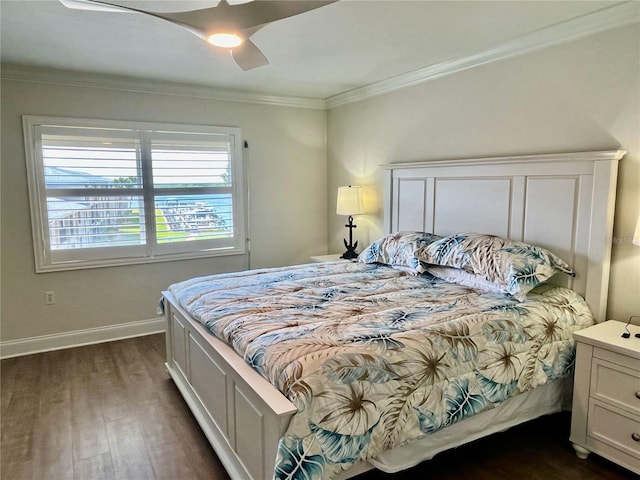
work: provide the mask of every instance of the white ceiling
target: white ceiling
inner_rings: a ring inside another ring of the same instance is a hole
[[[267,95],[325,99],[403,78],[428,76],[428,72],[450,69],[514,54],[579,36],[625,23],[619,14],[628,15],[631,2],[609,1],[511,1],[343,0],[297,16],[272,23],[255,34],[252,39],[269,59],[271,64],[244,72],[237,66],[226,51],[220,51],[173,24],[141,14],[68,10],[56,0],[0,0],[2,64],[21,65],[115,75]],[[127,4],[148,10],[165,11],[203,8],[217,2],[202,0],[177,1],[138,0]]]

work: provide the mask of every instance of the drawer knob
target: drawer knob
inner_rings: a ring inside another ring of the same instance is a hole
[[[638,399],[640,399],[640,391],[636,391],[635,393],[635,397]]]
[[[631,434],[631,436],[634,441],[639,442],[640,442],[640,434],[635,432]]]

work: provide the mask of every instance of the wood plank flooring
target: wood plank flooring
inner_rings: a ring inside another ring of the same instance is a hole
[[[1,480],[225,480],[229,478],[164,368],[164,334],[154,335],[3,360],[0,366],[1,387],[0,394],[1,407],[0,476]],[[639,477],[593,454],[585,461],[577,459],[568,441],[569,414],[563,413],[543,418],[443,454],[411,470],[394,475],[369,471],[357,480],[425,478],[432,480],[488,479],[511,480],[630,480]]]

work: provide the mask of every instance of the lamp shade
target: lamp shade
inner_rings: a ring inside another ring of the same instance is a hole
[[[338,187],[337,202],[337,206],[336,213],[339,215],[356,215],[364,213],[364,205],[362,187],[358,186],[352,186],[342,186]]]
[[[637,246],[640,246],[640,215],[639,215],[636,226],[634,234],[632,239],[632,243]]]

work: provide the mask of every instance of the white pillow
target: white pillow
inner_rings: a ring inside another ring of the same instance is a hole
[[[504,295],[504,290],[499,286],[479,275],[474,274],[458,268],[434,265],[428,265],[427,272],[436,277],[451,283],[454,283],[480,290],[484,292]]]

